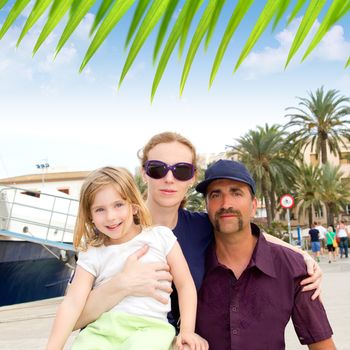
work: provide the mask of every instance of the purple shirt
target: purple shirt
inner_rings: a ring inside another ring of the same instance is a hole
[[[252,223],[252,231],[258,238],[251,260],[247,267],[238,280],[230,269],[218,262],[214,244],[209,248],[206,261],[206,274],[199,292],[196,331],[202,336],[208,340],[210,350],[239,350],[244,349],[251,350],[276,350],[285,349],[284,334],[285,328],[291,316],[299,339],[302,344],[309,344],[330,338],[332,333],[324,308],[319,300],[311,301],[311,292],[301,292],[301,287],[299,283],[307,274],[305,264],[301,255],[287,248],[266,241],[257,226]]]

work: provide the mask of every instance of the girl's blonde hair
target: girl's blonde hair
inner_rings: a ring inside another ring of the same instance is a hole
[[[90,173],[84,182],[81,188],[78,215],[75,227],[73,243],[75,248],[79,248],[86,250],[88,245],[97,247],[106,243],[107,236],[96,231],[92,222],[91,207],[98,192],[104,187],[108,185],[113,185],[123,199],[137,209],[137,213],[133,218],[135,224],[140,224],[142,228],[151,226],[152,221],[151,216],[144,202],[131,173],[127,169],[119,167],[111,167],[107,166],[96,170]]]

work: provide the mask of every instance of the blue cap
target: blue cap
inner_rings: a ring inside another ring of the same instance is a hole
[[[227,179],[244,183],[250,186],[250,187],[254,195],[256,191],[256,185],[254,181],[246,167],[241,163],[236,161],[230,160],[225,160],[221,159],[210,166],[205,172],[205,179],[196,186],[196,190],[201,193],[206,194],[207,188],[212,181],[219,179]]]

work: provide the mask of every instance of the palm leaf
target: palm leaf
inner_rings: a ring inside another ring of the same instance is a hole
[[[74,11],[71,12],[71,15],[65,28],[60,38],[56,48],[55,56],[58,56],[57,55],[71,35],[82,20],[91,7],[93,6],[96,1],[97,0],[79,0],[79,2],[76,7]]]
[[[344,8],[344,0],[333,0],[333,1],[329,9],[318,30],[309,46],[306,51],[301,61],[305,60],[305,59],[318,44],[333,24],[341,18],[345,13],[343,10]]]
[[[24,37],[27,33],[44,13],[52,2],[54,0],[37,0],[25,24],[23,28],[19,38],[16,45],[18,47],[20,43]]]
[[[188,9],[191,5],[191,1],[186,1],[178,17],[170,34],[166,43],[157,67],[155,75],[152,86],[151,97],[151,101],[153,101],[154,96],[167,64],[168,61],[181,35],[184,22]]]
[[[276,8],[277,10],[280,0],[268,0],[254,27],[252,32],[246,43],[236,64],[234,71],[236,71],[240,65],[247,56],[259,38],[265,30],[268,25],[273,17],[276,13]]]
[[[181,36],[179,50],[179,57],[181,57],[187,38],[190,27],[193,21],[193,19],[196,13],[202,4],[204,0],[190,0],[192,1],[188,1],[192,4],[187,9],[184,20]]]
[[[207,33],[205,45],[205,49],[207,49],[209,45],[211,39],[218,20],[222,10],[223,6],[224,5],[226,0],[221,0],[216,3],[216,6],[213,12],[212,16]]]
[[[322,9],[325,4],[327,0],[311,0],[308,8],[304,16],[296,34],[289,52],[285,66],[285,69],[289,63],[291,59],[295,54],[303,42],[305,38],[309,32],[318,15]]]
[[[347,68],[350,64],[350,55],[346,63],[345,68]]]
[[[96,29],[97,27],[101,22],[107,12],[110,8],[112,4],[115,0],[103,0],[96,15],[92,26],[90,31],[90,35],[92,35]]]
[[[73,0],[72,4],[71,4],[69,16],[72,16],[73,14],[78,8],[83,0]]]
[[[214,80],[228,45],[230,41],[238,26],[252,4],[254,0],[239,0],[227,26],[216,55],[211,72],[209,86],[211,86]]]
[[[5,6],[8,1],[9,0],[0,0],[0,9],[1,9]]]
[[[304,5],[306,1],[307,0],[298,0],[298,1],[291,14],[289,18],[288,17],[287,25],[289,25],[294,19],[297,16],[301,9]]]
[[[44,26],[43,30],[41,32],[33,50],[33,54],[35,54],[45,40],[57,25],[69,9],[72,2],[72,0],[54,0],[54,2],[50,10],[49,16],[47,21]]]
[[[180,85],[180,95],[182,94],[193,60],[200,44],[209,27],[215,9],[218,2],[223,2],[220,0],[210,0],[203,14],[195,32],[190,45],[187,55],[182,74]]]
[[[135,11],[127,36],[125,46],[129,46],[128,45],[138,26],[149,4],[150,0],[140,0]]]
[[[80,72],[81,72],[94,54],[108,35],[133,4],[135,0],[117,0],[112,6],[109,12],[104,19],[94,37],[92,41],[84,58],[80,68]]]
[[[275,20],[273,25],[273,29],[274,31],[280,21],[282,17],[285,13],[291,1],[292,0],[284,0],[280,2],[278,7],[279,7],[277,11]]]
[[[162,22],[160,26],[155,45],[153,55],[153,62],[155,62],[159,51],[162,44],[168,27],[173,14],[176,8],[179,1],[180,0],[172,0],[169,4],[163,18]]]
[[[130,68],[138,53],[147,38],[166,10],[169,0],[154,0],[141,25],[139,29],[133,42],[128,55],[125,62],[119,82],[119,86],[120,86],[125,76]]]
[[[21,13],[28,4],[30,0],[17,0],[15,4],[14,4],[5,21],[0,31],[0,39],[2,39],[2,38],[10,27]]]

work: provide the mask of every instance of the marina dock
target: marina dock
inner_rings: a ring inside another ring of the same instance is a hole
[[[50,331],[56,310],[62,298],[56,298],[47,300],[8,306],[0,307],[0,349],[5,350],[37,350],[45,348],[46,341]],[[334,263],[328,264],[328,256],[322,256],[320,264],[324,272],[322,297],[334,334],[334,339],[338,350],[350,350],[350,334],[349,330],[350,318],[350,259],[341,259]],[[301,346],[295,334],[291,321],[286,328],[286,350],[297,350],[308,348],[305,346]],[[77,332],[71,334],[71,336],[65,348],[69,349],[72,342]]]

